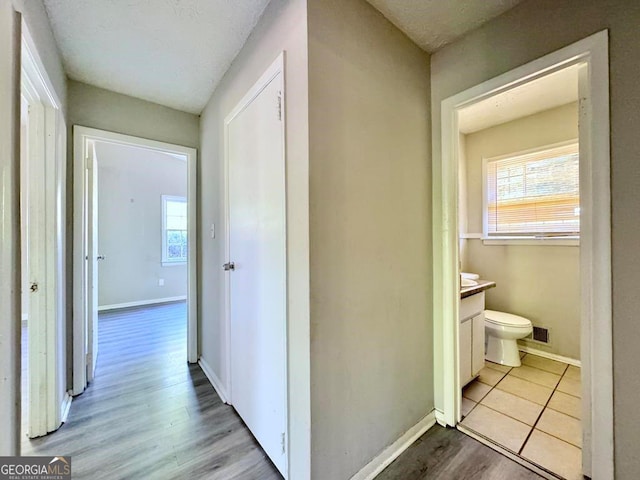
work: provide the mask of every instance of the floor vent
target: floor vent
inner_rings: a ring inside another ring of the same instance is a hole
[[[550,343],[549,336],[549,330],[546,328],[533,326],[533,332],[525,339],[541,343],[548,344]]]

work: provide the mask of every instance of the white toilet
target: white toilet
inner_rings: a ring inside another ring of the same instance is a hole
[[[500,364],[513,367],[519,367],[521,364],[517,341],[532,333],[533,328],[531,321],[523,317],[503,312],[488,310],[484,310],[485,320],[486,348],[485,358],[489,361]]]

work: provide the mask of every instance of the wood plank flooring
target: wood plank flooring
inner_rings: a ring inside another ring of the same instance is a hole
[[[378,476],[376,480],[500,480],[530,480],[544,478],[455,429],[447,429],[437,425],[428,431]]]
[[[99,322],[99,350],[96,379],[82,395],[74,398],[68,420],[58,431],[41,438],[30,440],[23,435],[22,455],[71,455],[73,479],[165,479],[266,480],[282,478],[233,409],[223,404],[199,367],[186,363],[186,304],[180,303],[127,309],[101,314]]]
[[[73,479],[157,479],[274,480],[282,478],[233,409],[222,403],[198,365],[186,364],[186,307],[184,302],[116,311],[100,314],[99,353],[96,379],[83,394],[74,399],[68,421],[57,432],[31,441],[23,435],[22,455],[72,455]],[[458,431],[435,426],[378,476],[376,480],[466,480],[527,480],[541,477]]]

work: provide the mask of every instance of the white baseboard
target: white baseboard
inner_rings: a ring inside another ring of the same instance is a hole
[[[444,427],[448,426],[446,421],[445,419],[444,412],[440,410],[436,409],[434,409],[436,422],[440,425]]]
[[[120,309],[125,308],[148,305],[180,301],[187,300],[187,296],[185,294],[184,296],[168,297],[156,299],[147,300],[130,302],[117,304],[103,305],[98,307],[98,311],[103,311]]]
[[[224,389],[223,384],[213,370],[204,359],[200,356],[198,363],[215,390],[218,395],[224,403],[229,404],[228,398],[229,398],[225,388]]]
[[[72,397],[69,392],[65,392],[61,407],[61,423],[65,423],[67,420],[69,414],[72,401]]]
[[[561,362],[576,366],[581,368],[581,361],[576,359],[571,358],[546,352],[545,351],[526,346],[518,345],[519,350],[523,352]]]
[[[419,438],[436,423],[436,411],[433,410],[392,444],[386,448],[378,455],[353,476],[350,480],[372,480],[378,475]]]

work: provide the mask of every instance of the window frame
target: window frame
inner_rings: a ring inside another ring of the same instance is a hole
[[[167,202],[184,203],[187,207],[187,212],[185,216],[188,223],[188,200],[186,196],[166,195],[161,195],[162,215],[161,224],[162,222],[162,227],[161,231],[162,241],[161,262],[162,266],[171,266],[186,265],[188,260],[188,252],[186,257],[182,257],[179,259],[170,259],[168,256],[167,227]],[[188,224],[187,227],[184,231],[188,234]],[[188,236],[187,238],[187,246],[188,244]]]
[[[483,244],[488,245],[545,245],[568,246],[579,246],[580,242],[580,235],[562,235],[552,234],[547,236],[543,235],[519,235],[515,234],[507,235],[489,235],[489,221],[488,214],[489,203],[488,194],[488,166],[490,163],[511,158],[530,155],[574,145],[579,146],[579,139],[574,138],[566,141],[545,145],[526,150],[514,152],[502,155],[490,157],[483,157],[482,162],[482,221],[483,225],[482,238]]]

